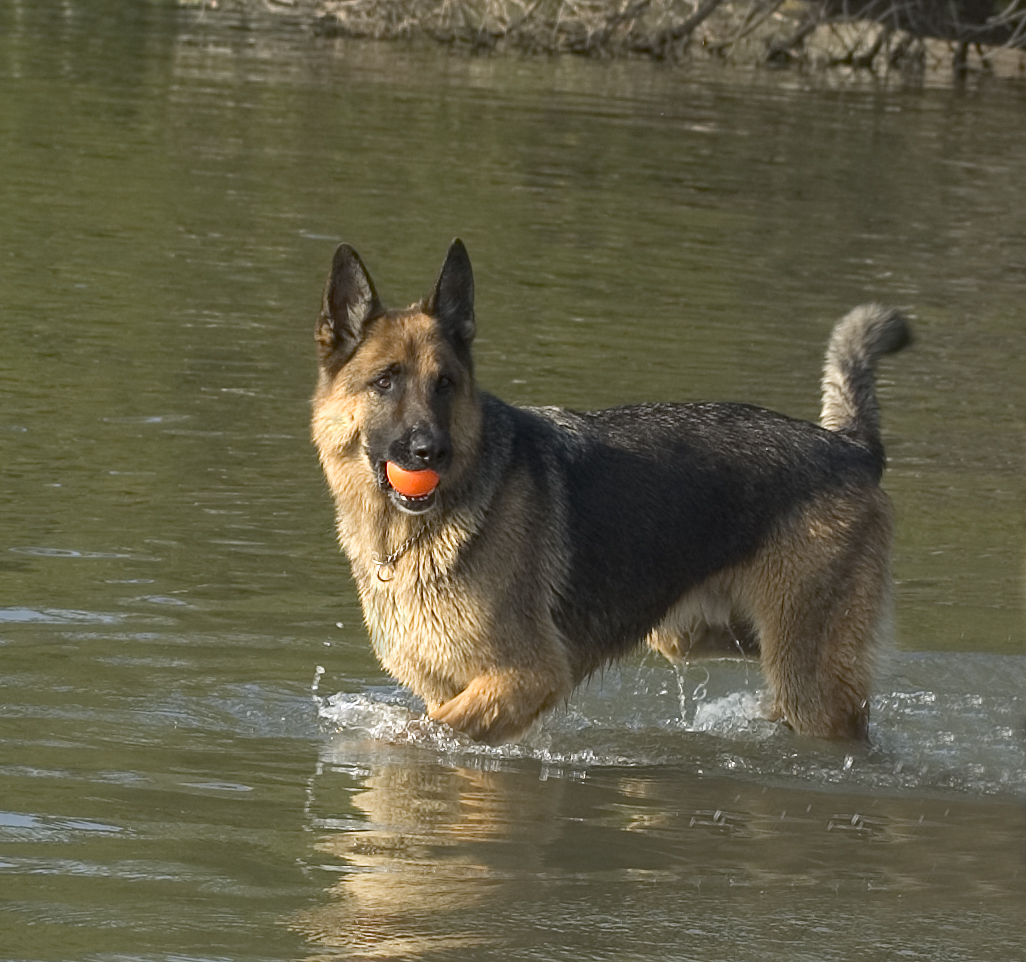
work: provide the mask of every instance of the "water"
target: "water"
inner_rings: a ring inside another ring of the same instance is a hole
[[[791,75],[693,75],[644,65],[450,57],[410,50],[321,43],[145,2],[9,2],[0,9],[0,771],[0,960],[275,960],[361,958],[757,960],[1023,959],[1026,677],[1023,622],[1024,384],[1021,308],[1026,292],[1026,217],[1019,196],[1026,169],[1021,88],[887,90],[840,80],[820,86]],[[480,380],[510,401],[592,407],[638,399],[736,398],[815,417],[819,366],[831,320],[871,297],[900,303],[916,314],[917,346],[885,364],[880,389],[897,520],[897,641],[881,661],[868,751],[799,739],[759,720],[755,706],[763,685],[755,664],[719,661],[679,676],[652,654],[608,670],[516,745],[484,750],[423,721],[417,701],[377,671],[331,530],[331,509],[307,435],[313,319],[333,246],[343,238],[359,248],[388,304],[403,305],[425,293],[453,235],[467,242],[478,278]]]

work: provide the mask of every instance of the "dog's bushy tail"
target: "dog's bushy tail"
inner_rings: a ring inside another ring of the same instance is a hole
[[[897,309],[877,304],[865,304],[854,309],[835,325],[828,345],[822,382],[822,410],[820,422],[823,427],[843,435],[873,452],[883,470],[884,454],[879,425],[879,412],[875,392],[875,367],[880,357],[899,351],[912,341],[911,329],[905,316]]]

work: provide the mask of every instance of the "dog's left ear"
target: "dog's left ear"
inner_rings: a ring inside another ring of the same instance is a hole
[[[470,258],[464,245],[458,237],[451,243],[434,288],[424,304],[425,312],[437,319],[456,343],[468,350],[476,332],[474,308],[474,282]]]

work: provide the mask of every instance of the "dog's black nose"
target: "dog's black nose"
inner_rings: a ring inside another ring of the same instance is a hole
[[[419,467],[437,469],[445,466],[449,457],[448,441],[436,431],[426,426],[420,426],[413,429],[410,435],[409,448],[410,457]]]

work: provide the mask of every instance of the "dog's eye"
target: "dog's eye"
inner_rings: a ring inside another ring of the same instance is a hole
[[[372,383],[373,387],[382,393],[386,393],[392,389],[394,382],[394,375],[390,372],[384,372],[377,377]]]
[[[438,379],[437,386],[437,390],[441,393],[445,393],[450,391],[455,387],[454,382],[448,375],[443,375]]]

